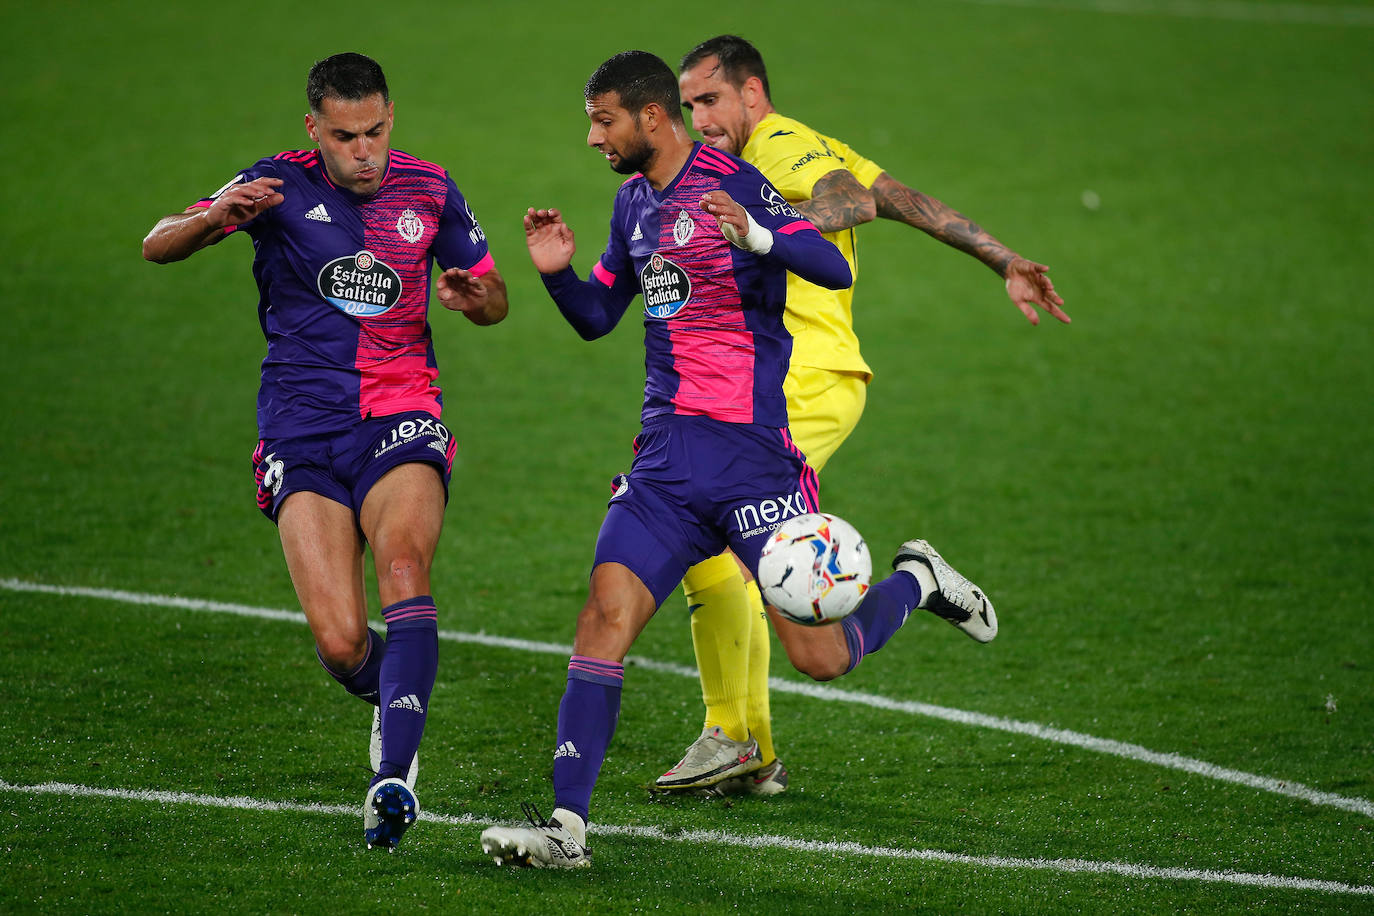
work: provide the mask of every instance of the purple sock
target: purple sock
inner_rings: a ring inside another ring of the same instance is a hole
[[[554,755],[553,776],[556,806],[571,810],[588,821],[590,798],[618,721],[624,676],[624,665],[606,660],[574,655],[570,658],[567,688],[560,704],[557,735],[558,745]]]
[[[391,777],[404,778],[421,741],[430,697],[436,677],[438,659],[437,610],[431,596],[419,596],[389,606],[381,611],[388,625],[386,650],[380,666],[380,706],[382,733],[382,761],[374,782]]]
[[[850,663],[845,672],[852,671],[862,658],[879,650],[905,622],[911,611],[918,606],[921,598],[921,589],[914,576],[904,571],[896,571],[884,580],[872,586],[855,611],[843,619],[841,623],[850,653]]]
[[[386,649],[386,642],[374,631],[368,628],[368,647],[363,660],[353,671],[343,674],[333,671],[324,661],[317,648],[317,656],[322,667],[351,694],[375,706],[379,704],[380,674],[382,662]]]

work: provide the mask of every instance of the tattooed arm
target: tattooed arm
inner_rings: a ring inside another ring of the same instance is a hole
[[[815,183],[810,200],[800,202],[794,205],[796,209],[823,233],[842,231],[872,220],[879,214],[874,197],[848,170],[841,168],[828,173]]]
[[[1039,318],[1035,305],[1062,322],[1068,323],[1071,318],[1062,310],[1063,300],[1056,292],[1047,274],[1049,268],[1021,257],[989,234],[975,222],[936,199],[903,184],[884,172],[878,177],[871,190],[878,216],[906,223],[955,248],[980,260],[1005,280],[1008,296],[1032,324],[1038,324]]]

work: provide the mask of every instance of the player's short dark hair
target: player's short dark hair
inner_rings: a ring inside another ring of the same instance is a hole
[[[649,104],[657,103],[666,111],[672,120],[682,121],[680,96],[677,80],[670,67],[657,56],[645,51],[632,50],[619,53],[601,64],[589,78],[584,88],[584,96],[587,101],[610,92],[617,92],[622,106],[637,118],[640,111]]]
[[[344,100],[355,101],[377,94],[381,95],[384,102],[389,100],[388,87],[381,67],[376,61],[362,54],[351,52],[345,52],[333,55],[317,62],[313,65],[308,76],[306,89],[308,102],[312,111],[319,113],[324,98],[336,98]]]
[[[719,59],[721,75],[732,85],[739,90],[750,77],[759,77],[766,98],[772,99],[765,64],[759,51],[746,39],[733,35],[722,35],[704,41],[682,57],[679,73],[694,67],[707,57],[715,56]]]

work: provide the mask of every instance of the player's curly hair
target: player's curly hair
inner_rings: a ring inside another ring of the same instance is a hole
[[[314,63],[309,73],[306,90],[308,103],[312,112],[320,113],[323,100],[327,97],[355,101],[377,94],[381,95],[384,102],[389,101],[388,87],[381,67],[376,61],[362,54],[344,51]]]
[[[672,121],[683,121],[677,80],[670,67],[658,57],[648,52],[632,49],[617,54],[600,65],[589,78],[584,88],[584,97],[587,101],[610,92],[618,93],[621,106],[630,112],[636,119],[645,106],[657,102]]]
[[[747,39],[734,35],[722,35],[704,41],[683,56],[679,69],[679,74],[692,68],[708,57],[714,56],[718,58],[722,75],[731,85],[738,89],[751,77],[759,77],[766,98],[772,99],[765,65],[760,53]]]

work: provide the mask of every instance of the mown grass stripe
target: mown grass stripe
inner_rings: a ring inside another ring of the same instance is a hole
[[[932,718],[969,726],[1012,733],[1196,775],[1374,818],[1374,801],[1317,790],[1300,783],[1245,772],[1172,753],[1154,751],[1137,744],[1102,738],[1066,729],[919,702],[899,700],[822,685],[771,678],[770,685],[773,690],[830,702],[841,702]],[[243,616],[305,624],[304,613],[205,600],[137,593],[119,590],[52,585],[0,578],[0,586],[9,590],[118,601],[131,604]],[[513,650],[567,656],[571,650],[570,645],[447,630],[440,630],[441,639]],[[633,656],[626,658],[626,665],[696,679],[697,670],[689,667]]]
[[[807,853],[921,861],[1006,870],[1029,870],[1110,875],[1133,878],[1191,881],[1374,897],[1374,885],[1353,885],[1332,881],[1288,876],[1173,867],[1161,867],[1124,862],[969,855],[938,850],[865,845],[856,843],[812,841],[777,835],[745,835],[716,830],[664,830],[658,827],[593,824],[589,831],[596,836],[623,836],[662,842],[722,846],[754,850],[763,847]],[[140,789],[103,788],[56,782],[21,786],[0,779],[0,791],[81,798],[97,798],[168,805],[192,805],[259,812],[284,812],[359,818],[359,807],[264,800],[240,796],[222,797],[196,793]],[[454,816],[422,811],[420,820],[450,826],[471,826],[496,822],[470,814]]]

